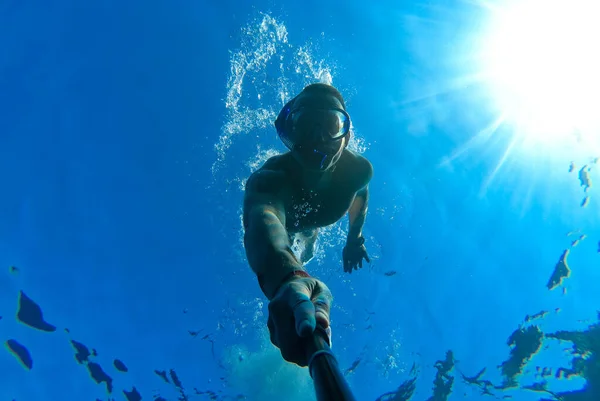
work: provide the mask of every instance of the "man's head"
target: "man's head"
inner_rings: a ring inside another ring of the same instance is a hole
[[[283,107],[275,123],[279,136],[302,166],[308,170],[319,171],[327,170],[335,165],[350,140],[350,118],[345,109],[345,103],[339,91],[331,85],[316,83],[306,87],[294,98]]]

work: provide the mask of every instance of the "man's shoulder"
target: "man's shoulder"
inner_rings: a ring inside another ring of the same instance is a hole
[[[257,170],[251,174],[246,183],[246,189],[255,192],[272,192],[278,189],[285,182],[286,174],[286,167],[288,158],[287,154],[281,154],[270,158]]]
[[[287,170],[291,160],[291,155],[288,151],[287,153],[279,154],[271,157],[261,166],[259,170],[281,171],[282,172]]]
[[[365,187],[370,181],[373,176],[373,167],[370,161],[363,156],[355,152],[345,149],[343,155],[344,165],[344,171],[348,171],[355,180],[352,181],[360,188]]]

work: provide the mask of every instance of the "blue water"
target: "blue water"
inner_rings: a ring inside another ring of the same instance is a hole
[[[190,399],[208,400],[211,394],[194,394],[209,390],[222,396],[244,394],[248,400],[314,400],[307,371],[284,363],[266,334],[267,304],[244,257],[240,219],[243,180],[264,160],[263,151],[284,152],[270,123],[283,102],[309,83],[330,77],[346,98],[360,149],[375,167],[365,236],[374,263],[351,275],[343,274],[341,263],[343,220],[322,238],[318,256],[306,268],[326,282],[336,298],[332,312],[333,346],[343,371],[360,356],[363,362],[346,378],[359,400],[373,400],[408,380],[413,362],[419,368],[415,401],[431,397],[436,363],[451,349],[456,359],[452,399],[489,399],[461,380],[459,371],[470,377],[487,367],[485,378],[499,385],[503,380],[497,366],[509,358],[508,338],[528,314],[551,311],[540,324],[543,331],[583,329],[596,321],[599,223],[594,186],[588,190],[591,205],[579,207],[584,194],[576,173],[567,172],[571,160],[580,167],[596,155],[515,151],[494,175],[512,134],[507,126],[490,140],[469,142],[496,115],[491,96],[481,85],[452,86],[455,77],[476,69],[463,54],[477,41],[476,28],[485,21],[485,10],[467,2],[407,3],[384,1],[369,7],[363,2],[237,2],[233,1],[115,2],[63,2],[6,2],[0,5],[0,282],[0,341],[15,339],[29,350],[34,366],[26,370],[5,346],[0,351],[0,400],[122,400],[135,387],[144,400],[178,398],[182,393],[153,372],[175,370]],[[38,331],[15,319],[20,290],[39,305],[55,332]],[[566,234],[576,229],[588,235],[570,254],[571,275],[560,288],[550,291],[545,287],[559,257],[575,237]],[[534,383],[535,366],[571,366],[562,349],[570,345],[554,342],[527,365],[521,384]],[[114,380],[112,393],[89,377],[88,364],[95,362]],[[560,380],[549,377],[549,388],[561,391],[582,389],[584,379]],[[96,351],[85,364],[76,362],[72,339]],[[515,389],[495,395],[512,395],[515,400],[534,400],[551,395]],[[248,63],[264,52],[267,44],[277,51],[253,70]],[[240,71],[233,70],[235,55],[246,55]],[[129,372],[116,371],[113,359],[124,361]],[[277,29],[285,29],[287,41],[273,39]],[[303,48],[312,66],[294,56]],[[231,78],[241,79],[239,97]],[[444,163],[469,143],[466,151]],[[235,107],[225,101],[237,98]]]

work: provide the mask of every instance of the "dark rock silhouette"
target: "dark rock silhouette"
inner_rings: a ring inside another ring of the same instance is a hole
[[[88,359],[91,354],[89,350],[85,345],[74,340],[70,340],[71,344],[77,352],[76,351],[75,357],[77,361],[77,362],[81,364],[88,361]]]
[[[22,364],[26,369],[30,370],[32,369],[33,361],[31,356],[27,348],[14,339],[9,339],[5,343],[10,352],[17,357]]]
[[[140,394],[134,386],[133,389],[131,391],[123,390],[123,392],[127,400],[128,401],[141,401],[142,399],[141,395]]]
[[[179,389],[183,389],[183,387],[182,383],[178,377],[177,372],[176,374],[175,370],[171,369],[170,371],[170,375],[174,385]]]
[[[124,363],[118,359],[115,359],[113,363],[114,366],[118,371],[123,372],[128,372],[128,369]]]
[[[17,319],[24,324],[42,331],[51,332],[55,332],[56,327],[46,322],[43,317],[43,313],[39,305],[37,304],[22,291],[20,291],[19,296],[18,304]]]
[[[113,379],[104,372],[100,365],[94,362],[89,362],[87,365],[90,375],[95,382],[99,384],[99,383],[104,382],[106,383],[107,391],[108,393],[112,393],[113,387],[112,383]]]
[[[163,379],[166,383],[170,384],[170,382],[167,375],[166,371],[162,371],[154,370],[155,375],[156,374]]]

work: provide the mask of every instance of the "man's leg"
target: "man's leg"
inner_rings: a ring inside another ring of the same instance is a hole
[[[302,252],[300,257],[302,264],[308,263],[314,256],[316,242],[318,235],[318,229],[314,229],[312,230],[308,230],[301,232],[297,234],[299,238],[303,241],[304,248]]]

